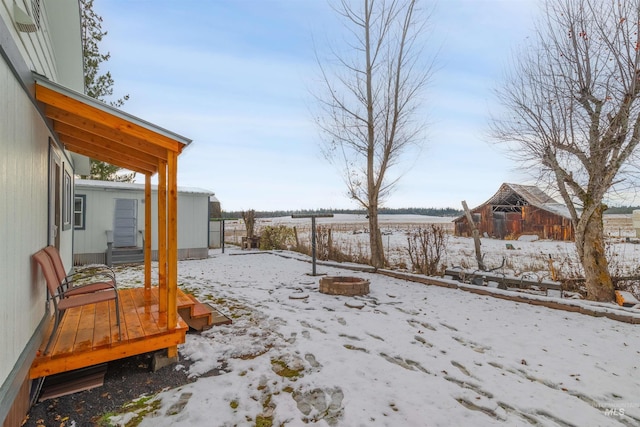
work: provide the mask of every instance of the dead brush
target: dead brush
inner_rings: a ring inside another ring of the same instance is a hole
[[[527,256],[526,259],[516,263],[512,260],[510,260],[514,274],[516,277],[528,274],[533,274],[542,277],[550,274],[548,266],[547,256],[543,254],[537,254],[532,256]]]
[[[349,240],[345,242],[334,242],[332,228],[328,226],[321,225],[316,227],[316,257],[320,260],[330,260],[340,262],[344,262],[365,264],[369,264],[369,256],[362,243],[358,242],[354,243]],[[296,247],[296,251],[308,255],[312,255],[312,246],[310,241],[310,237],[303,239],[299,239]]]
[[[446,233],[443,228],[434,224],[431,224],[424,228],[421,227],[411,232],[407,238],[408,246],[407,250],[410,258],[413,271],[430,276],[437,275],[442,275],[444,271],[443,259],[446,254],[446,244],[447,238]]]

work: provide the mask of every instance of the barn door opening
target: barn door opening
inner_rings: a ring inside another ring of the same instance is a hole
[[[115,199],[114,230],[114,247],[135,247],[137,244],[137,199]]]

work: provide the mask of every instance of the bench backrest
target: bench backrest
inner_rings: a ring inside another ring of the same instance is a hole
[[[31,257],[37,262],[41,269],[46,281],[48,289],[52,297],[60,297],[58,287],[59,289],[60,284],[57,278],[56,272],[50,257],[44,250],[40,250]]]
[[[52,262],[57,278],[59,284],[63,285],[67,276],[66,271],[58,250],[55,246],[48,246],[43,249],[50,258]]]

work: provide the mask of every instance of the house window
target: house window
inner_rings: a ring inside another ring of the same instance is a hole
[[[86,195],[76,195],[74,203],[74,229],[85,229],[86,209]]]
[[[70,229],[72,224],[72,183],[70,173],[66,171],[64,173],[63,202],[63,216],[62,214],[63,222],[63,230]]]

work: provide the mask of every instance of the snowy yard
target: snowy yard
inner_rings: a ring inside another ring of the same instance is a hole
[[[310,277],[311,264],[270,253],[250,252],[227,248],[226,253],[211,250],[210,259],[179,262],[179,286],[212,304],[233,318],[233,325],[215,327],[200,334],[188,334],[186,343],[180,347],[180,356],[194,362],[189,369],[197,382],[159,394],[160,408],[143,420],[142,426],[405,426],[463,426],[518,425],[571,426],[640,425],[640,330],[637,325],[476,295],[458,290],[423,285],[383,276],[319,266],[318,272],[333,275],[353,275],[370,280],[371,293],[363,297],[338,297],[318,293],[318,277]],[[124,284],[141,280],[142,268],[125,270],[118,280]],[[365,305],[360,309],[347,307],[344,302],[357,300]],[[130,414],[112,419],[124,423]]]

